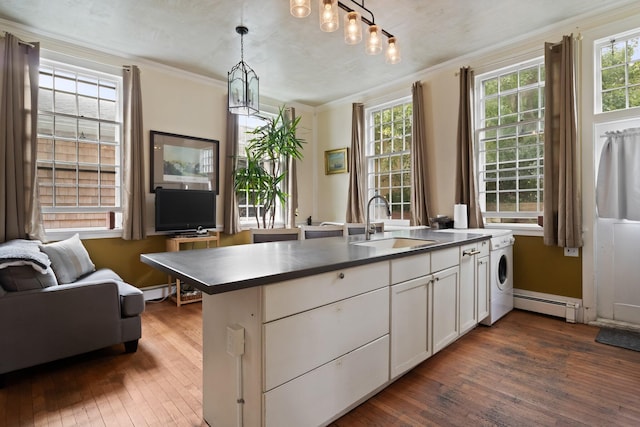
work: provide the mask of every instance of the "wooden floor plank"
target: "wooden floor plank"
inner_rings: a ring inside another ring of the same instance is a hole
[[[521,311],[514,311],[491,327],[480,326],[400,378],[386,389],[332,423],[331,427],[360,426],[510,426],[577,425],[640,426],[640,406],[637,398],[640,387],[640,353],[594,342],[598,329],[590,326],[570,324],[558,319]],[[0,389],[0,427],[85,425],[90,426],[205,426],[202,415],[202,324],[200,303],[177,307],[170,302],[148,304],[143,317],[143,336],[136,354],[123,354],[122,345],[11,373],[6,376],[7,387]]]

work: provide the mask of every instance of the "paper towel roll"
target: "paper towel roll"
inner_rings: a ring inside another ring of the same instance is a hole
[[[468,227],[467,210],[467,204],[454,204],[454,228],[459,229],[465,229]]]

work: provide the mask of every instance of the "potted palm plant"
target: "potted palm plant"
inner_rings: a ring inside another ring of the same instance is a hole
[[[259,228],[273,228],[275,223],[276,208],[279,201],[282,207],[286,202],[288,195],[282,186],[288,173],[287,162],[289,158],[302,159],[302,144],[306,142],[296,136],[296,130],[301,117],[290,119],[285,108],[281,107],[276,116],[267,118],[265,124],[249,132],[253,136],[245,148],[245,162],[243,167],[236,168],[234,172],[234,183],[236,191],[247,191],[249,199],[249,204],[253,206],[255,218]],[[262,206],[260,217],[258,206]]]

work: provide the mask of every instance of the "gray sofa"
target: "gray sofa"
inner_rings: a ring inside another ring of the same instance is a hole
[[[6,269],[0,277],[0,375],[16,370],[118,344],[123,343],[127,352],[135,352],[141,333],[141,314],[144,310],[144,300],[142,292],[137,288],[126,283],[111,269],[102,269],[81,275],[70,284],[42,283],[25,290],[14,286],[29,273],[38,280],[44,280],[45,275],[41,273],[34,274],[30,266],[9,267],[13,276],[19,276],[16,280],[7,278]]]

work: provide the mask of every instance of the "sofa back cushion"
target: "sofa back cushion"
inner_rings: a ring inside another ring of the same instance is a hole
[[[57,285],[59,283],[50,267],[44,274],[27,265],[22,266],[13,266],[0,269],[0,282],[1,286],[5,291],[12,292],[31,290],[44,288]],[[1,297],[2,292],[0,292]]]
[[[69,239],[49,244],[41,245],[40,249],[47,254],[51,262],[51,266],[59,283],[64,284],[72,283],[78,278],[95,270],[95,266],[91,260],[87,251],[79,238],[79,234],[76,234]]]

